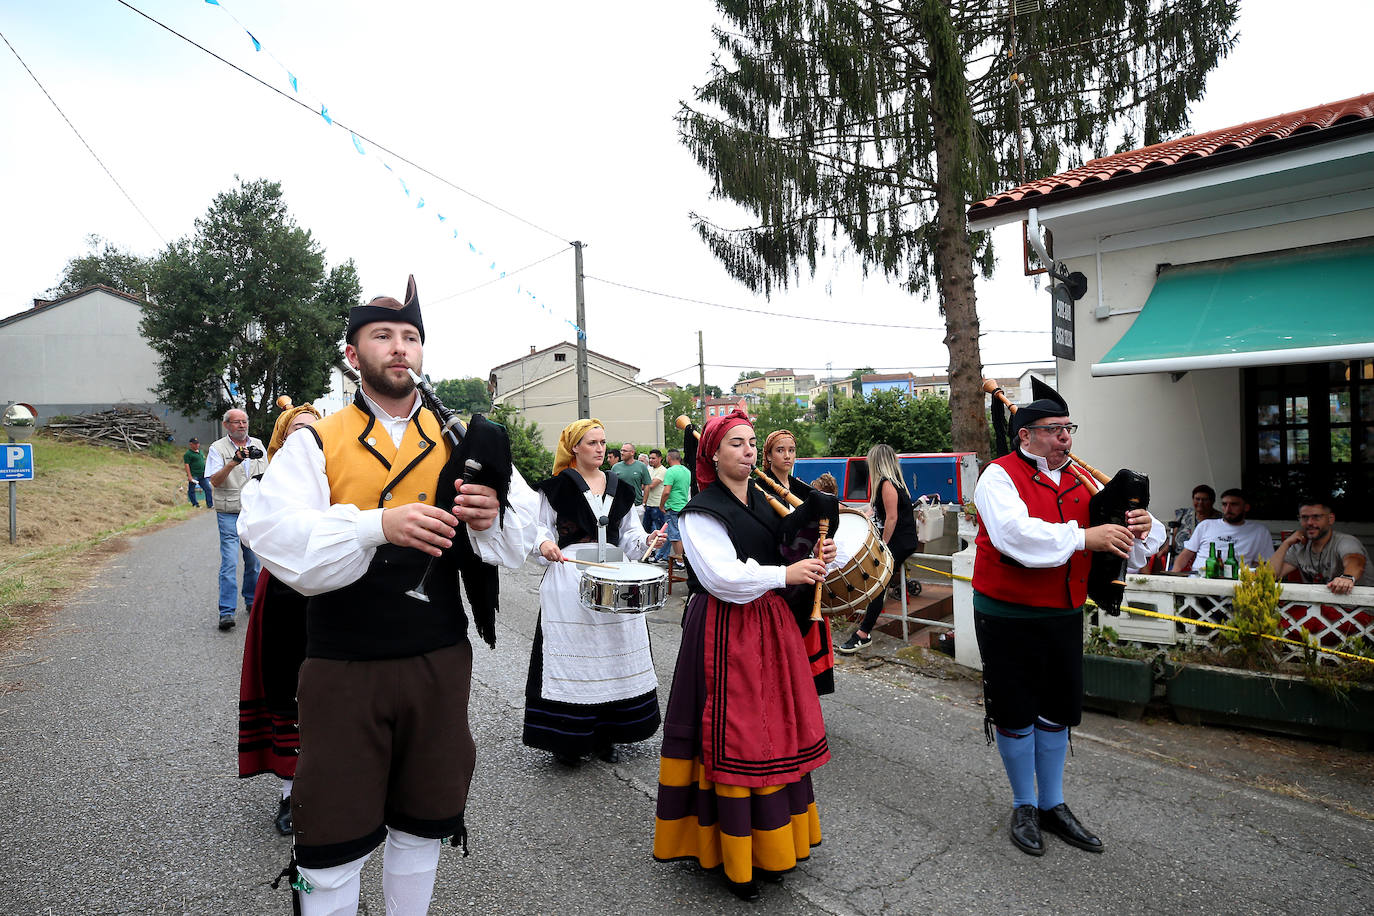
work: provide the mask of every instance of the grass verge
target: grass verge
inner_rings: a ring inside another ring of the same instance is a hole
[[[43,626],[60,597],[86,582],[104,558],[122,548],[120,537],[170,522],[179,521],[196,512],[187,502],[181,449],[158,447],[151,453],[129,453],[99,446],[57,441],[40,434],[34,437],[35,480],[16,483],[17,543],[9,543],[9,486],[0,486],[0,649],[14,646],[37,627]]]

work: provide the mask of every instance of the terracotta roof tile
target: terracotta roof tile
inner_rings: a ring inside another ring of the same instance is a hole
[[[1306,134],[1319,133],[1341,125],[1363,122],[1374,129],[1374,92],[1341,101],[1316,106],[1206,133],[1189,136],[1143,148],[1093,160],[1077,168],[1030,182],[972,204],[967,212],[970,220],[983,215],[994,208],[1023,209],[1016,204],[1038,205],[1047,197],[1093,186],[1092,191],[1105,190],[1110,182],[1121,182],[1150,171],[1152,179],[1165,177],[1172,170],[1222,154],[1253,150],[1265,144],[1277,144],[1271,152],[1278,153],[1289,145],[1280,142]]]

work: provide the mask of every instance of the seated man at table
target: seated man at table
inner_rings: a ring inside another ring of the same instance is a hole
[[[1317,498],[1301,503],[1299,510],[1300,527],[1281,543],[1270,559],[1270,563],[1279,579],[1297,569],[1304,582],[1326,584],[1330,592],[1346,595],[1355,585],[1374,586],[1374,578],[1369,569],[1367,550],[1359,539],[1349,534],[1333,531],[1335,516],[1329,502]]]
[[[1250,507],[1242,491],[1236,488],[1225,490],[1221,498],[1222,517],[1199,522],[1192,535],[1185,543],[1173,566],[1173,572],[1189,572],[1193,575],[1200,575],[1206,564],[1211,545],[1215,544],[1220,557],[1224,559],[1233,545],[1238,558],[1243,558],[1244,565],[1253,566],[1269,557],[1273,549],[1273,538],[1263,523],[1245,520]]]

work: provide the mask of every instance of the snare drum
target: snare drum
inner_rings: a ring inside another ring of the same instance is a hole
[[[837,546],[851,557],[843,567],[828,574],[822,585],[822,608],[829,613],[839,613],[866,606],[885,589],[893,573],[894,561],[889,548],[875,531],[868,517],[864,513],[841,505],[838,529],[833,536]]]
[[[617,614],[641,614],[661,608],[667,600],[667,572],[651,564],[636,562],[619,562],[610,565],[615,568],[587,567],[582,569],[579,584],[579,601],[582,607],[588,610]]]

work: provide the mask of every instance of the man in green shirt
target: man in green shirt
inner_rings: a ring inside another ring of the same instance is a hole
[[[630,443],[624,443],[620,450],[621,461],[610,468],[609,473],[614,474],[621,482],[629,485],[634,489],[634,505],[642,505],[644,488],[652,483],[652,473],[645,463],[637,460],[635,447]]]
[[[688,468],[682,464],[681,452],[677,449],[670,449],[667,454],[668,466],[663,482],[662,499],[662,506],[667,518],[668,540],[655,555],[655,560],[666,561],[670,554],[681,559],[682,547],[678,524],[679,513],[690,499],[691,474]]]
[[[199,507],[196,495],[196,487],[199,486],[204,495],[207,508],[213,508],[213,499],[211,485],[205,475],[206,455],[200,451],[199,438],[192,437],[188,443],[188,447],[183,456],[183,463],[188,482],[187,491],[188,500],[193,507]]]

